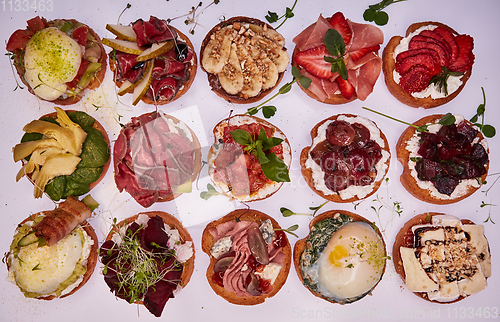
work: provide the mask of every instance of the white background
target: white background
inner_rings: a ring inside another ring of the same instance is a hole
[[[387,136],[392,154],[388,185],[383,184],[378,193],[357,205],[328,203],[322,210],[343,209],[355,212],[373,221],[383,230],[389,253],[396,233],[410,217],[428,211],[437,211],[455,215],[482,224],[489,214],[498,224],[484,223],[486,235],[490,243],[494,270],[487,289],[458,303],[448,305],[429,303],[414,295],[405,288],[389,260],[385,274],[373,294],[355,303],[343,306],[327,302],[311,295],[300,282],[293,267],[286,283],[278,294],[261,305],[247,307],[230,304],[213,292],[205,278],[208,256],[201,251],[200,235],[208,222],[244,205],[230,202],[222,196],[204,202],[199,196],[199,191],[184,195],[172,202],[156,204],[149,209],[166,211],[181,219],[194,239],[196,250],[195,271],[190,283],[176,298],[168,301],[162,317],[173,321],[217,319],[247,321],[263,320],[270,321],[357,321],[463,320],[491,319],[499,314],[500,303],[498,299],[499,279],[500,182],[492,186],[498,175],[491,175],[486,186],[467,199],[453,205],[437,206],[415,200],[400,184],[401,166],[395,158],[395,145],[405,126],[363,110],[364,106],[413,122],[429,114],[453,112],[471,118],[482,101],[481,86],[486,90],[486,121],[500,129],[498,103],[500,99],[500,68],[498,62],[500,19],[500,2],[493,0],[461,1],[455,0],[411,0],[388,6],[389,23],[381,28],[385,36],[383,47],[393,35],[403,35],[410,23],[422,21],[439,21],[474,37],[476,59],[471,77],[461,94],[449,104],[429,110],[411,108],[400,103],[388,92],[381,74],[372,93],[365,102],[357,101],[340,106],[326,105],[312,100],[297,87],[272,102],[279,110],[270,121],[286,133],[292,147],[293,159],[290,175],[292,181],[267,200],[250,203],[250,207],[270,214],[285,228],[295,224],[301,225],[297,232],[301,238],[307,235],[310,217],[298,216],[283,218],[278,209],[283,206],[298,212],[309,212],[309,207],[319,205],[325,201],[311,191],[301,176],[298,158],[302,149],[312,143],[308,132],[318,122],[334,114],[349,113],[365,116],[375,121]],[[16,184],[15,176],[21,165],[13,162],[11,149],[21,138],[23,125],[53,110],[53,104],[38,100],[25,89],[14,91],[16,84],[7,55],[0,57],[0,82],[2,117],[0,121],[0,185],[0,250],[7,253],[16,225],[32,213],[53,208],[53,203],[46,197],[36,200],[32,197],[33,187],[25,178]],[[49,302],[24,298],[16,286],[6,281],[7,269],[0,269],[0,320],[5,321],[94,321],[152,320],[156,319],[143,307],[129,304],[112,296],[104,282],[99,265],[89,281],[82,289],[68,298]],[[102,37],[113,37],[105,28],[106,23],[115,23],[128,1],[71,1],[54,0],[52,11],[16,7],[17,1],[0,1],[0,39],[4,44],[14,30],[26,28],[26,20],[38,15],[48,18],[74,18],[89,25]],[[205,73],[199,69],[190,91],[174,103],[159,107],[162,111],[177,116],[195,130],[203,147],[203,160],[213,139],[211,129],[232,110],[241,114],[254,104],[246,106],[228,104],[210,91]],[[131,94],[118,100],[109,68],[103,86],[71,108],[87,111],[104,125],[111,140],[115,140],[120,129],[118,122],[127,123],[130,117],[153,111],[155,107],[141,104],[131,107]],[[286,39],[286,46],[291,54],[294,48],[293,37],[316,20],[320,13],[327,17],[338,11],[355,22],[363,22],[363,11],[377,0],[337,1],[304,1],[298,1],[294,17],[286,22],[279,30]],[[282,14],[294,1],[222,1],[210,7],[198,16],[198,24],[191,39],[198,54],[201,42],[205,35],[220,19],[241,15],[264,19],[268,9]],[[112,166],[104,179],[91,193],[101,205],[90,221],[102,242],[114,217],[120,220],[145,210],[126,193],[119,193],[114,184]],[[161,18],[172,18],[186,14],[199,1],[144,1],[130,0],[132,7],[122,15],[120,22],[126,24],[140,18],[148,19],[151,14]],[[499,135],[490,141],[490,174],[500,173]],[[383,207],[378,218],[371,206],[377,208],[382,204],[374,200],[377,196],[390,207],[398,201],[404,210],[400,216]],[[185,33],[190,31],[183,18],[172,21],[173,25]],[[203,191],[208,181],[205,168],[197,186]],[[281,85],[293,79],[288,67]],[[482,201],[499,205],[480,208]],[[289,236],[292,246],[297,238]]]

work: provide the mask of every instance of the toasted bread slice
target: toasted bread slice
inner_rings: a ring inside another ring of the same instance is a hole
[[[454,198],[445,199],[434,196],[428,189],[421,188],[418,184],[418,179],[411,174],[411,170],[409,166],[409,162],[414,162],[410,160],[410,152],[406,148],[407,143],[416,133],[416,127],[409,126],[402,134],[397,142],[396,149],[398,161],[403,165],[403,171],[400,177],[400,180],[405,189],[416,198],[423,201],[435,204],[449,204],[457,202],[466,198],[479,189],[480,188],[469,185],[464,193],[458,197]],[[414,125],[419,126],[427,124],[437,123],[443,116],[442,114],[436,114],[427,116],[413,123]],[[481,140],[485,139],[480,131],[477,136]],[[487,173],[481,177],[481,182],[486,181]],[[485,166],[488,172],[489,167],[489,161]],[[466,122],[470,123],[469,121],[465,120]]]
[[[384,49],[382,57],[383,63],[383,71],[386,85],[391,94],[402,103],[415,108],[421,107],[427,109],[436,107],[447,103],[456,97],[462,90],[470,77],[472,73],[472,68],[461,77],[462,85],[454,92],[443,98],[434,99],[431,97],[417,98],[408,93],[400,86],[394,80],[393,72],[395,68],[395,61],[394,52],[396,48],[404,38],[400,36],[393,36]],[[450,27],[442,23],[430,21],[415,23],[409,26],[406,32],[406,36],[424,26],[431,25],[439,26],[445,28],[455,35],[459,34]]]
[[[345,199],[343,199],[339,193],[335,193],[327,194],[323,191],[318,189],[314,180],[313,169],[306,166],[306,162],[310,156],[312,145],[304,148],[301,152],[300,161],[302,174],[305,181],[313,191],[322,197],[333,202],[348,203],[358,201],[366,198],[374,194],[380,186],[389,168],[390,163],[390,151],[387,139],[383,132],[378,128],[375,122],[371,121],[379,131],[380,137],[384,142],[384,146],[380,146],[382,151],[386,151],[389,155],[386,161],[385,159],[384,175],[379,178],[381,179],[374,181],[371,185],[372,187],[370,192],[365,196],[361,198],[356,195]],[[357,117],[357,115],[347,114],[339,114],[328,118],[320,122],[314,126],[310,133],[312,140],[319,136],[318,130],[322,125],[337,120],[338,116]],[[379,162],[383,162],[382,158]]]
[[[272,292],[258,296],[238,297],[234,292],[229,292],[223,287],[213,282],[212,277],[214,273],[214,266],[217,260],[211,255],[211,250],[215,242],[214,238],[210,232],[211,229],[215,229],[217,226],[226,222],[237,220],[242,221],[250,221],[255,222],[259,225],[265,220],[270,219],[274,229],[281,229],[278,223],[271,217],[259,211],[250,209],[240,209],[234,211],[219,219],[211,222],[205,227],[202,236],[202,249],[210,258],[210,263],[207,269],[206,276],[208,281],[214,292],[229,302],[238,305],[254,305],[262,303],[268,298],[272,297],[279,291],[286,281],[288,276],[291,264],[291,247],[287,237],[285,235],[286,245],[282,247],[281,251],[285,256],[283,265],[275,281],[272,285]]]
[[[207,72],[207,76],[209,84],[214,92],[220,97],[228,102],[238,104],[246,104],[256,102],[258,101],[273,91],[279,84],[284,76],[284,72],[280,72],[275,85],[267,89],[260,91],[258,95],[251,97],[245,97],[245,95],[235,94],[230,94],[225,91],[219,81],[217,74],[213,74],[206,71],[201,62],[201,58],[200,59],[200,66],[203,71]],[[272,26],[264,22],[257,19],[241,16],[237,16],[223,21],[213,27],[207,34],[202,42],[200,52],[200,57],[203,57],[203,54],[208,43],[211,39],[211,37],[215,32],[228,25],[239,24],[254,24],[264,28],[274,30]],[[286,51],[286,48],[282,49]]]
[[[432,217],[438,215],[445,215],[444,213],[430,212],[420,214],[412,218],[404,224],[396,236],[392,251],[392,261],[394,264],[395,270],[405,284],[406,282],[406,277],[400,250],[401,247],[413,247],[413,236],[412,227],[416,225],[426,224],[432,222]],[[465,298],[462,294],[459,298],[451,302],[445,302],[431,301],[425,292],[412,292],[417,296],[429,302],[441,304],[448,304],[458,302]],[[475,224],[470,220],[466,219],[462,219],[461,224]]]
[[[232,192],[232,190],[226,182],[217,181],[215,177],[215,171],[217,170],[215,166],[215,160],[218,154],[217,150],[214,145],[219,144],[224,137],[228,124],[231,125],[258,123],[268,127],[274,130],[271,136],[275,137],[282,138],[284,142],[282,142],[284,161],[288,169],[290,168],[292,155],[290,144],[284,133],[274,125],[264,120],[254,116],[246,115],[236,115],[221,121],[213,128],[214,140],[214,144],[210,149],[208,155],[209,174],[214,184],[222,189],[222,193],[229,198],[247,202],[260,200],[268,198],[279,190],[283,184],[283,182],[275,182],[273,181],[265,185],[257,191],[247,196],[235,196]],[[266,191],[263,194],[262,191]]]
[[[338,214],[346,215],[352,218],[352,222],[365,222],[371,224],[367,219],[361,216],[351,212],[343,210],[330,210],[316,216],[310,221],[309,226],[310,231],[317,223],[322,221],[328,218],[334,218]],[[307,247],[308,249],[307,240],[309,234],[305,238],[298,240],[295,244],[293,252],[293,260],[296,272],[300,280],[304,285],[304,279],[301,268],[301,258],[302,254]],[[338,303],[338,302],[324,298],[319,292],[312,291],[309,287],[305,286],[311,293],[315,296],[328,301],[332,303]],[[384,249],[385,252],[386,246],[380,230],[376,229],[377,233],[380,237],[383,243]],[[385,263],[381,277],[379,281],[375,285],[370,292],[374,291],[373,290],[380,281],[386,269],[387,263]]]
[[[112,236],[116,233],[121,226],[127,225],[132,223],[137,219],[139,215],[143,214],[148,216],[151,218],[157,216],[161,217],[164,223],[171,227],[170,228],[178,230],[182,242],[193,241],[191,236],[187,230],[182,224],[179,220],[172,215],[165,212],[159,211],[151,211],[147,212],[139,213],[133,216],[127,218],[121,221],[114,226],[108,234],[105,241],[111,240]],[[193,244],[193,254],[183,265],[183,270],[180,283],[178,284],[184,288],[188,283],[194,271],[195,255],[195,250]],[[144,304],[143,301],[137,301],[136,304]]]
[[[98,257],[97,248],[98,250],[98,239],[96,234],[94,230],[90,224],[86,220],[79,225],[90,237],[93,241],[93,245],[92,245],[87,259],[86,270],[83,276],[83,279],[80,284],[68,293],[58,297],[54,295],[45,296],[37,297],[34,299],[45,300],[52,300],[56,298],[64,298],[73,294],[85,285],[92,275],[95,269]],[[44,212],[39,212],[29,216],[18,225],[19,227],[25,223],[33,220]],[[9,269],[8,261],[6,261],[7,265],[7,269]],[[10,252],[6,254],[6,258],[7,258]]]

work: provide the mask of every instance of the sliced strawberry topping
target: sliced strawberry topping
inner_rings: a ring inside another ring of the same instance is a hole
[[[433,75],[429,71],[427,68],[421,65],[414,65],[406,74],[401,77],[399,84],[403,89],[409,93],[418,92],[422,91],[422,90],[426,89]]]
[[[81,26],[73,30],[72,37],[77,43],[85,47],[86,45],[87,40],[88,26],[84,25]]]
[[[349,53],[349,57],[354,61],[355,61],[366,55],[367,53],[372,52],[378,51],[380,49],[380,45],[375,46],[369,47],[359,49],[355,51]]]
[[[418,49],[413,49],[402,52],[398,54],[396,58],[396,62],[397,62],[410,56],[412,56],[424,53],[427,54],[432,55],[434,60],[435,64],[439,64],[440,62],[440,58],[438,54],[435,50],[428,48],[422,48]]]
[[[348,100],[352,98],[355,93],[355,89],[349,81],[347,80],[342,79],[342,77],[338,77],[335,79],[339,86],[339,88],[343,97]]]
[[[38,16],[27,21],[28,28],[34,33],[35,33],[47,27],[48,26],[46,22]]]
[[[334,73],[331,72],[332,64],[325,61],[323,56],[330,56],[327,50],[325,44],[317,47],[304,51],[297,53],[295,57],[295,61],[301,66],[307,70],[311,74],[320,78],[328,79],[334,76]]]
[[[335,30],[339,32],[342,37],[346,46],[349,44],[352,38],[352,31],[347,22],[344,16],[341,12],[337,12],[329,19],[329,23],[332,25]]]
[[[409,56],[396,62],[395,69],[399,74],[403,75],[407,73],[414,65],[421,65],[427,68],[430,74],[435,75],[442,71],[441,70],[440,64],[435,62],[433,56],[427,53],[420,53],[420,54]]]
[[[450,71],[465,72],[471,69],[474,61],[475,56],[472,52],[474,45],[472,36],[467,35],[457,35],[455,39],[459,49],[459,54],[455,62],[449,66]]]
[[[429,30],[424,30],[420,32],[419,36],[422,36],[430,38],[439,43],[443,45],[445,48],[450,54],[451,57],[451,52],[452,50],[450,44],[439,34],[433,31]]]
[[[447,29],[442,27],[437,27],[432,31],[442,36],[444,40],[448,43],[451,49],[451,56],[449,62],[449,64],[453,64],[458,57],[459,51],[458,45],[457,44],[455,40],[455,36]]]

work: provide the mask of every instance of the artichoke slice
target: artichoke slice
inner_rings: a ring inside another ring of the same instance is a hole
[[[46,185],[50,180],[58,176],[63,175],[69,175],[73,173],[81,159],[77,156],[70,154],[55,154],[47,158],[43,166],[40,170],[36,169],[33,173],[32,179],[35,186],[34,197],[39,199],[42,195]]]

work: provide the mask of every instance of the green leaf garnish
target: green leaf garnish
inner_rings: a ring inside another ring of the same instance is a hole
[[[281,16],[277,16],[279,15],[275,12],[268,11],[268,15],[265,16],[266,20],[270,23],[274,23],[282,19],[284,19],[278,26],[274,28],[275,30],[279,28],[290,18],[294,17],[294,15],[293,11],[297,3],[297,0],[295,0],[293,5],[291,8],[287,7],[286,8],[285,13]]]
[[[328,200],[326,201],[320,205],[315,207],[309,207],[309,209],[314,211],[312,215],[315,216],[318,211],[325,205],[328,203]]]
[[[349,79],[346,66],[343,57],[345,53],[345,45],[344,41],[342,37],[338,31],[332,28],[327,31],[325,35],[324,42],[327,50],[333,57],[328,56],[324,56],[325,61],[332,64],[331,69],[332,73],[338,72],[341,77],[345,80]]]
[[[429,84],[433,84],[437,86],[438,91],[442,93],[446,96],[448,95],[447,83],[450,76],[461,76],[465,73],[457,72],[453,72],[443,66],[441,66],[442,71],[438,74],[432,77],[429,83]]]
[[[223,195],[215,189],[214,186],[209,183],[207,185],[207,191],[203,191],[200,193],[200,197],[205,200],[211,199],[209,198],[219,195]]]
[[[482,92],[483,96],[483,103],[479,105],[476,111],[476,113],[470,120],[474,125],[478,126],[481,131],[486,138],[491,138],[495,136],[496,134],[496,130],[492,125],[484,124],[485,110],[486,101],[485,92],[483,87],[481,87]],[[477,123],[479,117],[481,117],[481,123]]]
[[[406,0],[383,0],[378,3],[373,5],[369,5],[369,8],[364,11],[363,15],[364,21],[374,22],[380,26],[386,25],[389,19],[388,14],[382,10],[391,4]]]
[[[41,270],[40,265],[40,263],[37,264],[37,265],[32,268],[32,271]]]
[[[283,217],[289,217],[295,215],[315,216],[318,211],[325,205],[329,202],[327,201],[325,201],[325,202],[318,206],[309,207],[309,209],[315,211],[311,214],[305,213],[296,213],[291,210],[287,208],[283,207],[280,208],[280,212],[282,213]]]
[[[292,232],[296,230],[299,228],[299,225],[297,224],[291,226],[286,229],[274,229],[276,230],[280,230],[290,234],[293,235],[298,238],[299,236],[296,234]]]

